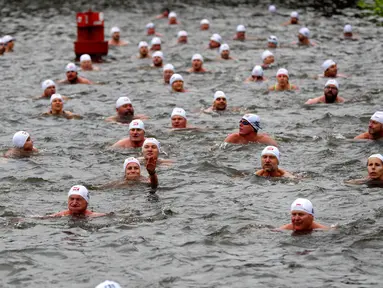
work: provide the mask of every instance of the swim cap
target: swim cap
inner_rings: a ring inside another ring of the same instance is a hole
[[[164,56],[162,52],[161,51],[157,51],[153,53],[152,58],[156,57],[160,57],[162,60],[164,57]]]
[[[146,26],[147,29],[154,28],[155,28],[155,27],[154,23],[148,23]]]
[[[4,46],[5,42],[4,39],[1,37],[0,38],[0,44],[3,44]]]
[[[263,69],[260,65],[256,65],[253,69],[251,74],[254,76],[260,77],[264,75]]]
[[[290,16],[291,18],[295,18],[299,19],[299,15],[298,12],[294,11],[292,12],[291,12]]]
[[[128,97],[124,96],[125,97],[119,97],[117,101],[116,102],[116,109],[117,109],[122,106],[126,104],[132,104],[130,99]]]
[[[177,39],[178,38],[186,36],[187,38],[188,34],[186,31],[182,30],[183,31],[179,31],[177,35]]]
[[[131,163],[136,163],[139,167],[140,169],[141,167],[140,163],[136,158],[132,157],[128,157],[130,158],[125,159],[123,166],[124,171],[123,169],[124,173],[125,172],[127,165]]]
[[[3,39],[4,44],[6,44],[11,41],[14,41],[15,39],[15,38],[9,35],[5,35],[2,39]]]
[[[278,77],[280,75],[286,75],[288,78],[289,76],[288,70],[284,68],[280,68],[277,72],[276,76]]]
[[[218,33],[217,35],[216,33],[212,35],[210,39],[211,40],[217,42],[221,44],[222,42],[222,38]]]
[[[91,58],[89,54],[83,54],[82,56],[81,54],[80,61],[80,62],[87,61],[91,61]]]
[[[271,155],[270,154],[274,156],[278,159],[278,165],[280,161],[280,153],[278,148],[274,146],[268,146],[264,148],[261,154],[261,156],[267,155]]]
[[[46,89],[49,87],[53,86],[57,87],[56,86],[53,80],[48,79],[48,80],[43,81],[42,84],[42,88],[45,92],[45,88]]]
[[[291,211],[301,211],[305,212],[314,216],[314,211],[312,203],[307,199],[301,198],[297,198],[291,205]]]
[[[28,138],[30,137],[29,133],[28,133],[24,131],[19,131],[15,133],[12,140],[13,146],[17,148],[23,148]]]
[[[278,44],[278,40],[276,36],[272,35],[268,37],[268,42],[273,43],[277,45]]]
[[[209,20],[205,19],[203,19],[202,21],[201,19],[200,25],[206,24],[210,24]]]
[[[158,150],[160,151],[161,150],[161,146],[159,141],[155,138],[146,138],[142,146],[142,151],[144,150],[144,146],[149,143],[155,144],[156,145]]]
[[[170,12],[168,15],[169,20],[171,18],[177,18],[177,14],[174,12]]]
[[[274,13],[276,12],[276,6],[274,5],[270,5],[268,9],[269,12]]]
[[[322,68],[324,72],[331,66],[333,65],[337,65],[335,64],[337,63],[332,60],[331,59],[324,61],[324,63],[322,64]]]
[[[222,53],[222,51],[226,51],[226,50],[230,51],[230,49],[229,45],[225,43],[226,44],[222,44],[219,49],[219,52]]]
[[[90,194],[86,187],[85,187],[81,185],[75,185],[69,190],[68,194],[68,198],[72,195],[78,195],[85,199],[89,204]]]
[[[144,41],[140,41],[138,46],[139,50],[141,47],[148,47],[148,43]]]
[[[155,38],[152,38],[151,43],[151,45],[161,45],[161,39],[157,37],[153,37]]]
[[[52,94],[50,99],[50,103],[54,102],[53,101],[53,100],[58,99],[60,99],[62,103],[63,101],[63,99],[61,95],[59,94]]]
[[[192,58],[192,61],[197,60],[201,60],[199,61],[204,62],[204,60],[202,56],[203,55],[198,54],[194,54]]]
[[[261,58],[262,56],[262,60],[264,60],[268,57],[270,56],[274,56],[273,53],[268,50],[266,50],[262,53]]]
[[[218,98],[225,98],[226,100],[226,96],[224,92],[222,91],[216,91],[214,95],[214,101]]]
[[[299,34],[300,34],[306,37],[307,38],[309,38],[310,34],[310,32],[308,28],[304,27],[302,27],[301,29],[300,27]]]
[[[78,70],[77,66],[73,63],[68,63],[66,66],[65,70],[67,71],[65,72],[74,71],[72,72],[77,72]]]
[[[260,117],[258,115],[254,114],[245,114],[242,118],[249,122],[253,128],[257,131],[260,129],[262,129],[260,126]]]
[[[383,156],[380,154],[374,154],[370,156],[369,157],[368,159],[372,158],[376,158],[380,159],[383,163]]]
[[[334,79],[330,79],[326,82],[325,87],[328,87],[330,85],[335,85],[337,89],[339,89],[339,85],[337,81]]]
[[[169,82],[171,86],[175,81],[180,81],[184,82],[184,81],[183,77],[179,74],[173,74],[170,79]]]
[[[236,29],[237,32],[245,32],[246,30],[245,26],[243,25],[238,25]]]
[[[177,107],[173,109],[171,116],[171,118],[174,116],[180,116],[186,119],[187,119],[186,115],[186,111],[184,109],[180,108],[177,108]]]
[[[349,24],[348,24],[344,26],[344,31],[343,29],[344,33],[352,33],[352,26]]]
[[[382,124],[383,124],[383,111],[376,111],[371,117],[370,119],[374,121],[376,121]]]
[[[120,32],[120,29],[117,27],[112,27],[111,30],[111,34],[115,33],[116,32]]]
[[[95,288],[121,288],[121,286],[117,283],[113,281],[111,281],[107,280],[103,282],[96,286]]]
[[[144,131],[145,131],[145,126],[142,120],[136,119],[131,122],[129,126],[129,130],[134,129],[140,129]]]
[[[173,65],[171,64],[167,64],[163,67],[163,71],[171,70],[171,71],[175,72],[175,69]]]

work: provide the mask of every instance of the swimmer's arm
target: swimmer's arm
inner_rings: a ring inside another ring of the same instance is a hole
[[[327,226],[320,224],[316,222],[315,223],[314,221],[313,226],[312,228],[315,229],[330,230],[331,228]]]
[[[224,142],[229,143],[235,143],[237,142],[237,138],[238,138],[236,134],[232,134],[228,135],[224,141]]]
[[[251,82],[252,78],[253,77],[249,77],[245,79],[244,83],[248,83]]]
[[[367,133],[364,133],[359,135],[353,138],[356,139],[368,139],[368,136],[367,138],[365,134]]]
[[[296,85],[292,84],[292,89],[295,90],[299,90],[299,87]]]
[[[154,173],[155,174],[149,174],[150,185],[152,189],[156,189],[157,188],[159,183],[158,180],[157,174],[155,170]]]
[[[268,136],[263,136],[260,140],[259,142],[265,144],[275,146],[277,147],[278,145],[276,141],[270,137]]]
[[[134,119],[138,119],[145,120],[149,119],[149,117],[143,114],[139,114],[135,116],[134,115]]]
[[[368,179],[364,178],[362,179],[355,179],[344,181],[345,184],[360,185],[364,184],[368,182]]]
[[[104,120],[107,122],[116,122],[116,116],[111,116],[107,118]]]
[[[90,214],[86,216],[91,217],[99,217],[106,216],[110,213],[99,213],[93,212]]]
[[[121,139],[123,140],[120,140],[114,144],[113,143],[112,148],[120,148],[124,147],[124,145],[125,139]]]
[[[83,119],[83,117],[81,115],[72,113],[71,118],[74,119]]]
[[[268,91],[275,91],[275,86],[270,86],[268,89]]]
[[[315,98],[307,100],[304,104],[309,105],[318,103],[319,102],[315,99],[317,98]]]
[[[293,227],[291,223],[289,224],[287,224],[282,226],[277,229],[281,230],[293,230]]]
[[[155,34],[157,37],[161,37],[164,36],[160,33],[155,32]]]

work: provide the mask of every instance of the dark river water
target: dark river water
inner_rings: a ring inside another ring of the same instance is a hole
[[[64,66],[74,58],[73,45],[76,35],[75,10],[67,5],[60,10],[47,7],[26,9],[3,6],[0,33],[17,37],[14,53],[0,57],[1,108],[0,142],[4,153],[11,145],[12,135],[19,130],[29,131],[41,153],[28,159],[0,159],[0,212],[1,234],[0,287],[94,287],[105,279],[115,280],[125,287],[383,287],[382,261],[383,237],[383,196],[380,188],[344,185],[343,180],[366,176],[366,160],[369,155],[382,152],[382,143],[351,141],[353,137],[366,131],[370,116],[382,107],[382,29],[354,15],[356,11],[349,9],[331,18],[325,18],[311,9],[300,11],[302,23],[309,27],[313,39],[319,46],[308,48],[286,47],[275,50],[276,66],[264,73],[270,82],[262,85],[243,83],[255,64],[260,64],[268,35],[276,35],[285,47],[295,40],[300,26],[282,27],[292,10],[278,7],[279,15],[269,16],[266,5],[233,7],[225,6],[180,5],[176,10],[182,25],[169,27],[166,20],[152,20],[161,7],[153,9],[148,1],[143,8],[137,5],[130,9],[109,6],[105,11],[105,32],[108,39],[111,26],[120,26],[123,39],[130,43],[128,47],[111,48],[100,72],[81,72],[84,76],[102,85],[59,86],[58,92],[71,98],[65,105],[65,109],[84,115],[82,121],[40,117],[48,108],[48,101],[32,99],[41,93],[42,80],[65,78]],[[149,187],[138,186],[127,189],[95,189],[101,185],[121,178],[124,159],[129,156],[140,156],[140,150],[117,151],[109,149],[112,144],[128,135],[128,126],[106,123],[103,119],[114,114],[115,101],[122,94],[129,94],[137,113],[148,115],[147,134],[160,140],[166,154],[160,156],[176,161],[171,167],[159,167],[158,201],[148,198]],[[281,167],[302,177],[300,181],[272,181],[255,177],[252,173],[260,167],[260,154],[264,145],[221,146],[227,134],[237,131],[239,121],[245,110],[259,114],[265,131],[277,140],[281,151]],[[163,34],[165,63],[172,63],[184,77],[189,93],[175,94],[162,84],[162,70],[148,68],[150,61],[136,59],[138,41],[152,39],[145,35],[145,24],[155,21],[158,32]],[[339,223],[339,229],[329,232],[318,232],[302,236],[292,236],[290,232],[276,232],[271,229],[289,223],[289,205],[298,197],[307,197],[313,202],[318,222],[328,225]],[[66,209],[67,191],[75,184],[83,184],[92,190],[91,209],[97,212],[115,212],[114,216],[82,221],[64,219],[44,220],[31,219],[31,215],[45,215]],[[340,94],[348,101],[341,105],[303,106],[307,99],[322,95],[325,79],[314,79],[320,72],[323,61],[330,58],[337,61],[340,73],[350,76],[340,80]],[[236,61],[216,62],[217,51],[204,50],[212,33],[219,33],[230,46]],[[210,106],[216,89],[226,92],[229,107],[241,107],[242,111],[214,115],[200,114],[200,109]],[[202,131],[170,132],[170,114],[175,106],[186,109],[191,125],[201,127]],[[267,86],[275,83],[275,73],[280,66],[289,69],[291,82],[301,88],[296,92],[267,93]],[[209,73],[198,75],[186,73],[194,53],[202,53]],[[346,23],[351,23],[360,37],[359,41],[343,41],[340,37]],[[239,23],[247,26],[247,35],[257,40],[238,42],[231,40]],[[176,42],[176,33],[184,28],[189,34],[189,44],[180,46]],[[199,21],[208,18],[213,26],[209,32],[198,31]]]

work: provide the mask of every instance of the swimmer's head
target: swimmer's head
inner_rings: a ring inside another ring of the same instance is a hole
[[[352,36],[352,32],[353,30],[351,25],[350,24],[346,24],[348,25],[345,25],[343,31],[345,36],[353,37]]]
[[[80,60],[80,64],[81,68],[85,70],[90,69],[92,69],[92,60],[90,55],[88,54],[83,54],[82,56],[81,54]]]
[[[276,6],[274,5],[270,5],[268,9],[269,12],[273,14],[274,13],[276,13]]]
[[[309,39],[310,37],[310,32],[308,28],[304,27],[303,27],[299,29],[298,37],[299,41],[304,41],[305,39]]]
[[[376,136],[378,136],[373,138],[375,138],[379,137],[383,131],[383,111],[376,111],[371,117],[369,123],[368,130],[369,134]]]
[[[51,109],[52,110],[58,111],[62,111],[63,107],[63,97],[59,94],[53,94],[50,99]]]
[[[260,65],[256,65],[253,69],[251,74],[252,74],[253,77],[263,77],[264,73],[263,69]]]
[[[187,121],[186,112],[184,109],[176,107],[177,108],[174,108],[172,112],[171,117],[172,128],[186,128],[187,124]]]
[[[207,30],[209,29],[210,23],[207,19],[204,19],[200,21],[200,30],[205,31],[203,30]]]
[[[245,40],[245,37],[246,29],[244,25],[238,25],[236,29],[237,34],[236,35],[237,39],[240,40]]]
[[[230,55],[230,49],[229,45],[225,43],[226,44],[222,44],[219,49],[219,53],[220,53],[222,59],[229,59]]]
[[[68,193],[68,211],[69,209],[72,214],[81,214],[85,213],[86,209],[87,209],[90,198],[90,194],[86,187],[85,187],[81,185],[76,185],[72,187],[71,188]]]
[[[153,158],[158,159],[158,156],[161,151],[161,146],[159,141],[155,138],[146,138],[142,146],[142,150],[143,156],[145,159]]]
[[[170,25],[175,24],[177,24],[177,14],[174,12],[170,12],[168,16],[169,22]]]
[[[120,40],[120,32],[121,32],[119,28],[120,27],[112,27],[111,30],[111,35],[113,39],[113,40],[118,41]]]
[[[33,149],[33,142],[30,136],[30,134],[24,131],[19,131],[15,133],[12,140],[13,146],[16,148],[22,149],[26,151],[32,151]]]
[[[322,64],[322,68],[325,77],[333,77],[333,78],[337,76],[337,63],[332,60],[333,59],[329,59],[323,62],[325,63]]]
[[[56,85],[54,81],[50,79],[48,79],[42,82],[43,97],[49,97],[54,94],[56,93]]]
[[[73,63],[68,63],[65,69],[66,71],[66,76],[68,81],[71,82],[76,80],[77,78],[78,71],[78,67]]]
[[[222,37],[218,34],[214,33],[216,34],[213,34],[210,38],[209,47],[212,49],[219,48],[221,46],[222,42]]]
[[[123,118],[127,118],[131,120],[134,116],[134,109],[131,101],[128,97],[124,96],[123,97],[119,97],[117,101],[116,102],[116,111],[119,117],[120,118],[125,119]]]
[[[148,23],[146,26],[147,31],[147,35],[154,35],[155,33],[155,24],[153,23]]]
[[[183,92],[184,88],[184,81],[183,77],[179,74],[173,74],[170,79],[170,84],[172,87],[173,91],[178,92]]]
[[[139,142],[144,141],[145,137],[145,126],[142,120],[136,119],[131,122],[129,126],[129,130],[130,140],[134,142]]]
[[[183,31],[179,31],[177,35],[178,43],[187,43],[188,37],[188,33],[186,31],[182,30]]]
[[[299,19],[299,15],[298,12],[294,11],[292,13],[291,11],[290,18],[290,23],[293,24],[297,24]]]
[[[338,95],[339,86],[338,82],[334,79],[331,79],[326,82],[324,90],[325,100],[326,98],[326,103],[333,103],[335,102]]]
[[[151,41],[151,50],[156,51],[160,51],[161,49],[161,39],[157,37],[154,37]]]
[[[213,106],[214,110],[221,111],[222,111],[226,110],[227,106],[227,98],[224,92],[222,91],[216,91],[214,94],[214,99]]]
[[[273,53],[268,50],[265,50],[262,54],[261,56],[264,64],[269,65],[273,63],[274,63],[274,57]]]
[[[162,52],[161,51],[157,51],[153,53],[152,57],[153,65],[157,67],[162,67],[163,63],[163,60],[164,56]]]
[[[194,54],[191,60],[192,60],[192,65],[193,69],[198,70],[202,68],[204,60],[201,54]]]
[[[383,155],[379,154],[373,154],[368,158],[367,163],[368,174],[368,178],[374,180],[383,180]]]
[[[68,72],[76,72],[78,71],[78,67],[73,63],[68,63],[66,66],[65,71]]]
[[[5,35],[2,39],[7,50],[8,51],[13,49],[14,45],[14,41],[16,40],[13,36],[7,35]]]
[[[277,72],[276,76],[277,78],[277,82],[282,85],[284,85],[288,83],[289,81],[289,75],[288,70],[284,68],[280,68]]]
[[[277,48],[278,42],[278,40],[276,36],[272,35],[271,34],[268,38],[268,48]]]
[[[261,165],[263,170],[270,173],[278,171],[278,167],[280,160],[280,153],[278,148],[274,146],[266,146],[268,147],[264,148],[261,154]]]
[[[139,52],[142,57],[146,57],[148,55],[149,51],[149,47],[148,43],[144,41],[140,41],[138,46]]]
[[[301,198],[297,198],[291,205],[291,221],[293,226],[293,230],[296,231],[309,230],[311,229],[314,218],[314,211],[312,203],[307,199]]]
[[[139,162],[136,158],[132,157],[128,157],[130,158],[125,159],[123,166],[125,179],[130,180],[136,180],[140,178],[141,173],[140,168],[141,170],[141,166]]]
[[[252,133],[253,131],[258,132],[259,129],[262,129],[260,125],[260,118],[258,115],[254,114],[245,114],[240,121],[239,130],[239,134],[242,135],[246,135]]]
[[[95,288],[121,288],[121,286],[116,282],[107,280],[103,282],[96,286]]]
[[[173,74],[175,73],[175,69],[173,65],[171,64],[166,64],[163,68],[163,78],[165,83],[168,84],[169,84],[170,79]]]

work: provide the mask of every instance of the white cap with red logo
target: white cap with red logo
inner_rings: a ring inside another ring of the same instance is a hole
[[[279,163],[280,159],[280,153],[278,148],[274,146],[268,146],[264,148],[261,154],[261,156],[267,155],[271,155],[275,156],[278,160]]]
[[[133,120],[129,125],[129,130],[134,129],[140,129],[145,131],[145,126],[142,120],[136,119],[138,120]]]
[[[68,198],[72,195],[78,195],[85,199],[88,203],[89,202],[90,196],[90,194],[86,187],[85,187],[81,185],[75,185],[69,190],[68,194]]]

